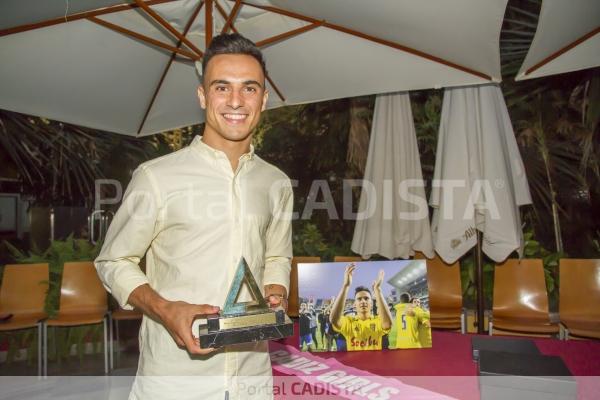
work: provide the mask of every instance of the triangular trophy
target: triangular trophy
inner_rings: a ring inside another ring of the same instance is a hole
[[[255,280],[253,275],[244,258],[242,257],[235,272],[234,279],[231,284],[229,290],[225,303],[221,312],[221,316],[234,316],[252,313],[253,314],[268,311],[269,308]],[[236,302],[245,282],[252,298],[251,302]]]
[[[221,313],[207,316],[207,323],[199,326],[199,336],[201,348],[216,348],[232,344],[284,338],[293,335],[293,324],[283,310],[274,310],[270,309],[261,292],[251,271],[243,257],[242,257],[237,268],[223,307]],[[245,282],[253,301],[241,302],[237,301]]]

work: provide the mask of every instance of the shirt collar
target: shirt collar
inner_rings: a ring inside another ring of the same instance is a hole
[[[213,159],[223,158],[227,159],[226,154],[222,151],[214,148],[208,145],[202,140],[202,136],[197,135],[192,141],[191,146],[197,149],[200,153]],[[254,158],[255,150],[253,145],[251,143],[250,147],[250,151],[241,155],[239,160],[243,160],[246,159],[251,160]]]

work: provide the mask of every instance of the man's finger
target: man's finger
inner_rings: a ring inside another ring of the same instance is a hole
[[[187,350],[190,354],[200,354],[202,350],[202,349],[199,344],[195,341],[193,336],[190,331],[190,333],[188,334],[183,336],[182,338],[185,344],[185,346]]]
[[[197,305],[194,310],[196,315],[205,315],[214,314],[218,313],[220,309],[218,306],[214,306],[205,304],[200,304],[202,305]]]

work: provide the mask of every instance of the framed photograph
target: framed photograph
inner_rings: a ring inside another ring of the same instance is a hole
[[[365,261],[349,263],[312,263],[298,264],[300,350],[317,352],[324,351],[355,351],[388,349],[427,348],[432,346],[430,320],[426,260],[396,260],[392,261]]]

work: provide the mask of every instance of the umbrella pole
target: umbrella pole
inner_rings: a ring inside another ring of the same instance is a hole
[[[477,241],[475,255],[475,276],[477,292],[477,334],[484,334],[484,305],[483,282],[483,270],[482,247],[482,233],[477,229]]]

